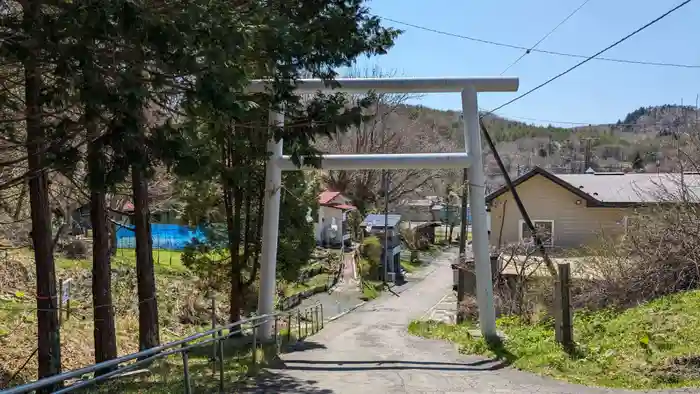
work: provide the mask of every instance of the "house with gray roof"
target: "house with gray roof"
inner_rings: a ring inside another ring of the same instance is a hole
[[[589,171],[583,174],[555,174],[538,167],[512,181],[529,215],[537,228],[544,233],[547,247],[575,248],[594,241],[600,233],[613,236],[624,234],[636,209],[653,204],[675,204],[682,200],[700,202],[700,173],[602,173]],[[503,186],[490,194],[486,199],[490,214],[491,227],[490,242],[493,247],[500,247],[508,244],[531,241],[531,236],[507,187]]]

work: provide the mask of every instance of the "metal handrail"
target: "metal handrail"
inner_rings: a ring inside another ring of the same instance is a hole
[[[188,337],[142,351],[45,378],[19,386],[0,391],[0,394],[18,394],[31,392],[48,387],[101,370],[115,369],[103,374],[73,384],[54,392],[54,394],[67,393],[108,379],[132,370],[141,365],[179,353],[183,355],[185,387],[185,393],[192,393],[188,373],[188,352],[192,349],[205,346],[212,343],[219,343],[220,369],[220,384],[223,385],[223,370],[224,366],[222,342],[243,331],[243,325],[252,324],[253,336],[253,356],[255,362],[256,336],[256,328],[270,319],[275,319],[274,340],[277,345],[278,328],[277,324],[279,317],[288,317],[297,316],[301,319],[302,311],[298,308],[294,310],[276,312],[271,314],[256,316],[213,328],[207,331],[195,334]],[[304,308],[303,318],[308,319],[310,309],[315,309],[315,330],[314,326],[314,313],[311,313],[312,334],[323,328],[323,306],[320,302],[311,306]],[[134,363],[121,367],[119,365],[136,359]],[[287,337],[290,341],[292,328],[290,324]],[[193,344],[191,342],[210,336],[212,337]],[[308,323],[306,323],[306,332],[305,336],[309,336]],[[224,330],[229,330],[228,335],[221,335]],[[301,331],[301,322],[299,321],[297,330]],[[298,338],[303,337],[299,331]],[[318,314],[320,309],[320,321]]]

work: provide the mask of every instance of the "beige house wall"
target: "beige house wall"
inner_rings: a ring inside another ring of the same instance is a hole
[[[630,209],[620,208],[588,208],[585,201],[569,191],[538,174],[517,186],[516,188],[527,211],[532,220],[554,220],[553,231],[554,247],[573,248],[587,244],[595,240],[600,234],[615,235],[623,233],[625,228],[625,222],[624,217],[631,214]],[[492,247],[498,247],[520,242],[519,228],[522,217],[510,193],[506,192],[495,199],[491,203],[491,228],[490,243]]]

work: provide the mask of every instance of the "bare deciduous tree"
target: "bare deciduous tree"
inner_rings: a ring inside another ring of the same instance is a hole
[[[318,144],[319,150],[329,153],[361,154],[370,153],[407,153],[430,152],[447,152],[456,150],[456,144],[449,137],[450,130],[444,130],[418,107],[406,105],[407,101],[417,97],[407,94],[379,94],[374,97],[373,105],[366,110],[367,120],[358,127],[353,128],[346,132],[337,134],[332,138],[321,140]],[[327,187],[345,194],[352,198],[361,209],[375,205],[383,191],[382,178],[382,170],[361,170],[359,171],[329,171],[322,177]],[[410,194],[431,185],[441,173],[423,169],[389,171],[389,188],[388,195],[389,203],[393,204]],[[350,72],[350,77],[392,77],[393,73],[386,73],[377,68],[370,70]],[[352,101],[358,102],[366,96],[355,96]]]

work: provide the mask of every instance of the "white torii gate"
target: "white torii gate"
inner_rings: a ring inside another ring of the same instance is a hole
[[[340,87],[330,89],[321,79],[301,79],[296,87],[299,93],[330,92],[365,93],[372,91],[379,93],[432,93],[461,92],[464,121],[464,135],[466,152],[450,153],[376,154],[328,154],[322,156],[321,168],[334,170],[389,169],[423,169],[468,168],[469,188],[469,199],[472,215],[472,243],[476,269],[479,321],[482,334],[486,338],[497,338],[489,250],[485,196],[485,181],[477,98],[477,92],[516,92],[520,81],[513,77],[477,77],[473,78],[383,78],[337,79]],[[269,140],[267,146],[270,157],[266,168],[264,218],[262,233],[262,250],[258,307],[259,316],[273,313],[276,282],[276,266],[279,230],[281,171],[304,170],[293,165],[290,157],[282,154],[282,141]],[[283,126],[284,115],[270,110],[269,123],[271,127]],[[248,92],[264,92],[270,81],[255,80],[248,88]],[[267,321],[261,331],[265,337],[271,335],[272,321]]]

